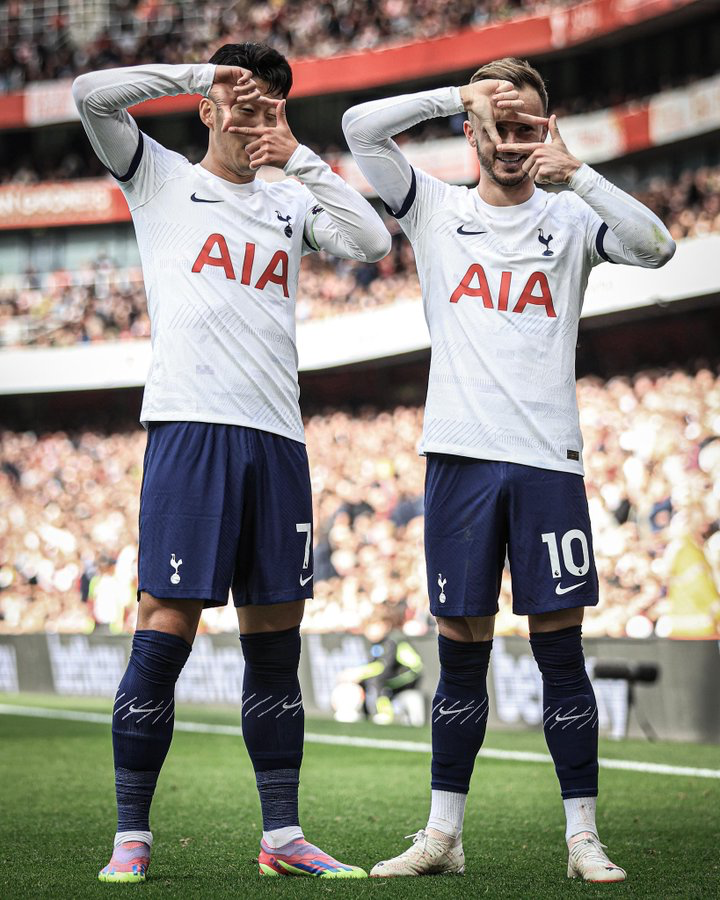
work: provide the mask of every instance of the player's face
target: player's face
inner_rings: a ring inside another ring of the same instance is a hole
[[[248,155],[245,149],[246,145],[257,139],[256,137],[224,132],[222,128],[222,117],[216,109],[211,136],[214,151],[222,164],[230,171],[239,176],[255,175],[257,171],[250,168]],[[265,104],[249,102],[232,105],[232,125],[243,127],[274,127],[277,121],[275,109]],[[283,99],[279,93],[269,93],[267,83],[256,78],[257,87],[263,95],[276,99]]]
[[[475,147],[483,173],[496,184],[505,187],[514,187],[525,181],[528,177],[521,167],[529,154],[520,154],[498,153],[494,144],[483,128],[474,128],[475,123],[466,123],[466,134],[471,144]],[[507,110],[496,123],[497,130],[503,143],[533,143],[543,141],[546,135],[546,127],[539,125],[531,125],[513,119],[513,110]],[[535,90],[529,87],[523,87],[518,93],[524,101],[523,113],[543,117],[545,113],[541,98]]]

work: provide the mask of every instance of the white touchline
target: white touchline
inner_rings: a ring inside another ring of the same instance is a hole
[[[304,741],[311,743],[395,751],[430,753],[432,748],[429,742],[395,740],[323,734],[307,732]],[[628,760],[601,758],[599,762],[601,768],[655,774],[720,779],[720,769],[700,768]],[[112,717],[106,714],[38,707],[30,707],[8,704],[0,704],[0,715],[7,715],[108,725],[112,723]],[[525,751],[514,751],[486,748],[479,751],[480,757],[505,761],[552,763],[551,757],[547,754]],[[181,721],[175,721],[175,730],[179,731],[242,737],[242,729],[237,726]]]

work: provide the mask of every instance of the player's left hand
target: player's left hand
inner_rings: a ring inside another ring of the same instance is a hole
[[[283,168],[299,145],[290,128],[285,114],[286,100],[269,100],[275,105],[277,118],[275,126],[260,126],[252,127],[232,126],[228,128],[229,132],[253,138],[245,147],[250,160],[250,168],[256,169],[264,165]]]
[[[550,183],[554,184],[567,183],[582,163],[570,153],[561,136],[558,128],[556,115],[552,115],[549,120],[549,126],[550,143],[526,143],[500,144],[497,148],[498,152],[529,154],[522,167],[531,179],[538,183]]]

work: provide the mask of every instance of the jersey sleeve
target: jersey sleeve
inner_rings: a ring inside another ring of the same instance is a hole
[[[187,159],[179,153],[169,150],[139,130],[138,135],[139,139],[136,153],[129,171],[123,176],[113,175],[125,196],[131,211],[149,201],[162,187],[172,173],[181,165],[189,165]]]
[[[432,214],[442,203],[449,188],[447,184],[421,170],[410,167],[410,187],[402,203],[398,209],[394,210],[384,203],[386,211],[397,220],[402,229],[410,240],[414,241],[422,232],[429,221]]]
[[[604,261],[647,268],[660,268],[671,259],[675,251],[675,243],[662,221],[649,209],[636,199],[609,182],[584,163],[572,176],[569,183],[570,187],[586,208],[586,238],[592,266]]]

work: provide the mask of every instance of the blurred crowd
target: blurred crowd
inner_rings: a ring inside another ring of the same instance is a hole
[[[73,273],[63,270],[50,273],[28,272],[21,276],[0,278],[0,346],[58,346],[93,341],[149,337],[149,324],[140,269],[119,269],[104,252],[91,264]],[[296,316],[300,322],[346,312],[361,311],[403,300],[420,298],[420,292],[411,245],[399,232],[395,219],[386,223],[394,233],[392,250],[387,257],[373,265],[333,258],[325,254],[310,255],[303,259]],[[676,240],[720,231],[720,165],[688,171],[675,180],[654,178],[635,194],[662,218]]]
[[[673,634],[673,590],[691,621],[710,615],[720,625],[716,585],[720,583],[720,375],[703,368],[693,375],[679,370],[602,381],[588,377],[578,383],[587,485],[600,583],[601,605],[587,611],[585,634],[640,637]],[[0,632],[132,630],[135,618],[137,517],[145,436],[140,429],[121,433],[0,433]],[[331,411],[306,421],[314,500],[315,542],[315,599],[308,602],[304,628],[309,631],[359,630],[380,617],[416,636],[431,628],[422,544],[424,460],[417,455],[423,408],[400,407],[390,410]],[[526,620],[512,616],[509,574],[503,577],[498,634],[524,633]],[[232,606],[206,611],[201,628],[212,631],[236,629]]]
[[[427,0],[313,0],[282,0],[193,3],[188,0],[112,0],[107,9],[86,9],[84,17],[78,17],[69,0],[9,0],[0,10],[0,92],[17,90],[29,82],[70,77],[88,70],[153,61],[159,63],[205,62],[215,46],[235,41],[264,41],[292,57],[325,57],[341,51],[366,49],[388,44],[431,38],[466,27],[481,26],[488,22],[568,4],[569,0],[454,0],[441,4]]]

